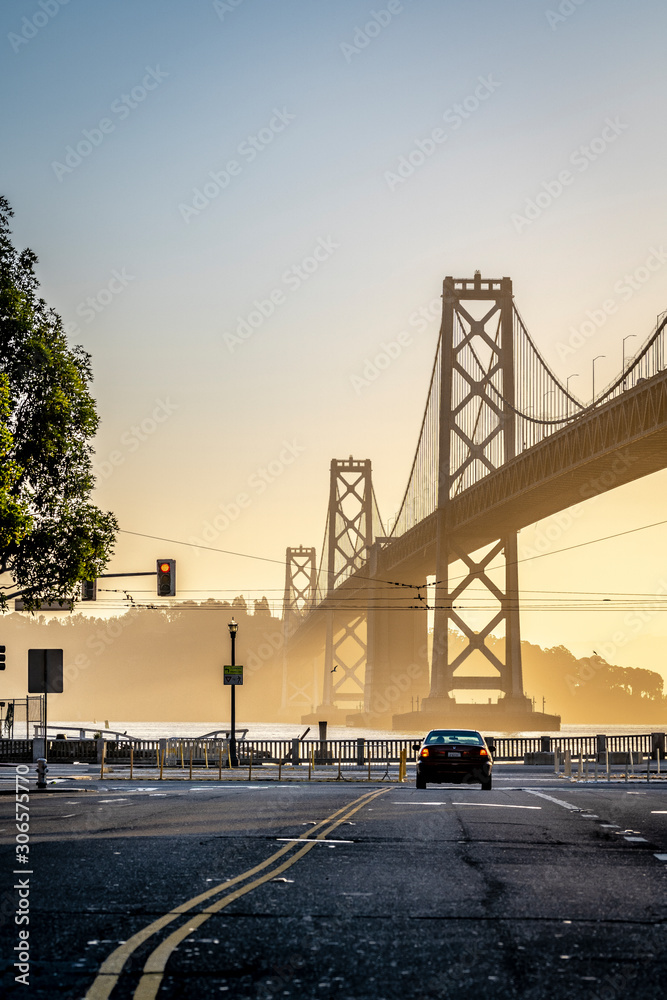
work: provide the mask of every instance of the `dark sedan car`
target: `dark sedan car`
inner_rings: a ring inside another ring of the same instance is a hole
[[[437,729],[429,732],[421,744],[415,743],[412,748],[419,751],[417,757],[416,788],[425,789],[427,782],[450,782],[458,784],[464,782],[480,782],[483,790],[492,790],[492,770],[493,762],[488,745],[479,732],[473,730],[455,729]]]

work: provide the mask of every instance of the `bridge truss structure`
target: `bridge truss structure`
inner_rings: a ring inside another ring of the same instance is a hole
[[[379,716],[406,707],[411,691],[421,685],[422,711],[445,717],[457,704],[456,693],[497,692],[497,704],[517,718],[531,712],[523,691],[520,637],[520,598],[517,563],[517,532],[521,527],[605,490],[667,466],[667,373],[665,367],[666,312],[619,375],[587,405],[571,393],[547,366],[515,306],[510,278],[484,279],[478,271],[472,279],[445,278],[440,332],[417,446],[400,508],[389,529],[384,530],[373,490],[370,460],[332,460],[325,540],[317,578],[303,601],[300,623],[289,644],[296,654],[303,637],[325,627],[321,708],[329,710],[361,701],[365,720]],[[459,603],[476,588],[482,588],[490,610],[486,622],[471,624]],[[432,592],[433,638],[429,644],[425,595]],[[402,588],[388,604],[386,597],[388,587]],[[426,581],[435,577],[434,592]]]

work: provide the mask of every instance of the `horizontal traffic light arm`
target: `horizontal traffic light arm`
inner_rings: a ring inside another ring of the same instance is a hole
[[[148,576],[157,576],[157,571],[147,571],[143,572],[115,573],[99,574],[96,579],[118,577],[125,577]]]

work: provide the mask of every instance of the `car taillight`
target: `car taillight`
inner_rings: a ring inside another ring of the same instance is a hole
[[[488,752],[485,748],[481,748],[479,752],[480,756],[488,756]]]
[[[428,748],[423,748],[420,752],[420,757],[427,757],[429,756],[429,752]]]

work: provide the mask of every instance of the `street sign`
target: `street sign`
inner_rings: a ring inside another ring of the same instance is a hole
[[[224,685],[243,685],[243,665],[226,665],[223,667],[224,675]]]
[[[28,693],[63,693],[63,649],[28,649]]]

